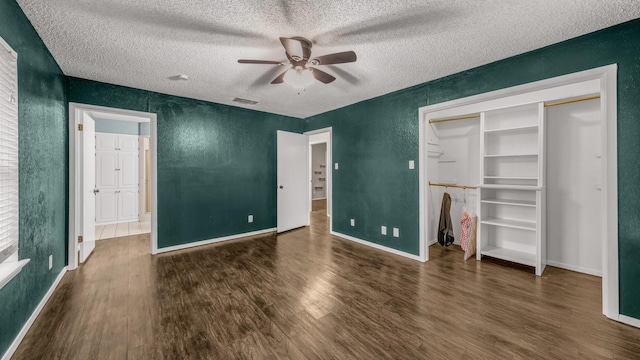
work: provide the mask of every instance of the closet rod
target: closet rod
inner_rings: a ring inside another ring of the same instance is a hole
[[[454,184],[436,183],[429,182],[429,186],[449,187],[455,188],[470,189],[477,189],[477,187],[475,186],[460,185]]]
[[[589,100],[598,99],[600,98],[600,95],[593,95],[595,96],[590,96],[586,97],[564,100],[553,102],[547,102],[543,105],[546,107],[554,106],[572,103],[577,102],[585,101]]]
[[[436,123],[452,121],[470,119],[475,118],[479,118],[480,116],[480,114],[471,114],[473,115],[469,115],[457,117],[447,118],[435,120],[429,120],[429,124]]]

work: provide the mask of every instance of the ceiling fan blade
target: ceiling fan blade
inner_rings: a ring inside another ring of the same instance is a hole
[[[284,82],[284,77],[288,70],[286,71],[285,71],[276,77],[271,83],[272,84],[279,84]]]
[[[314,65],[325,65],[338,64],[345,63],[354,62],[358,59],[354,51],[348,51],[347,52],[343,52],[331,54],[326,55],[315,58],[311,61]]]
[[[322,83],[327,84],[332,82],[337,79],[333,76],[325,72],[315,68],[310,68],[308,69],[312,69],[312,73],[313,77]]]
[[[238,63],[249,64],[264,64],[279,65],[283,65],[283,63],[279,61],[259,60],[252,60],[240,59],[239,61],[238,59]]]
[[[293,58],[297,61],[304,59],[309,59],[311,52],[311,42],[303,38],[298,37],[292,38],[288,38],[280,37],[280,40],[288,55]]]

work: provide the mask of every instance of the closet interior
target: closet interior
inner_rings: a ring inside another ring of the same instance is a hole
[[[476,113],[462,113],[453,117],[430,119],[426,131],[427,157],[426,172],[428,184],[426,220],[430,243],[434,243],[440,223],[443,196],[446,191],[451,197],[450,213],[455,239],[454,244],[459,244],[462,212],[478,215],[476,258],[490,257],[534,267],[536,275],[542,275],[546,265],[550,265],[601,276],[602,223],[601,166],[601,106],[598,94],[575,98],[512,104],[504,100],[500,106],[487,106],[486,110]]]

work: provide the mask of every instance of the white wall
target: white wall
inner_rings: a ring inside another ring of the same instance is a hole
[[[602,192],[597,188],[602,184],[600,151],[601,145],[600,100],[590,100],[576,103],[557,106],[547,108],[547,157],[546,161],[547,195],[547,259],[549,265],[556,266],[597,275],[602,275]]]
[[[475,119],[438,123],[429,126],[427,130],[427,150],[428,154],[427,167],[427,182],[446,183],[474,186],[480,183],[480,171],[479,167],[480,161],[480,119]],[[460,229],[460,221],[464,208],[472,217],[476,212],[477,190],[473,189],[449,188],[429,186],[427,190],[429,192],[427,208],[427,222],[428,239],[432,241],[437,238],[437,233],[442,197],[445,191],[451,195],[452,203],[450,212],[454,231],[455,243],[459,245]],[[464,200],[466,196],[466,206]]]

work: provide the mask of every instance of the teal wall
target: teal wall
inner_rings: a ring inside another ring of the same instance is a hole
[[[140,135],[139,123],[135,122],[101,119],[95,119],[95,132],[118,134],[135,135]]]
[[[446,77],[306,119],[305,131],[333,126],[333,160],[339,163],[339,170],[333,170],[334,201],[332,221],[333,230],[414,254],[418,254],[419,221],[418,170],[408,170],[407,160],[418,159],[418,108],[424,106],[611,64],[618,63],[618,153],[620,305],[621,313],[636,318],[640,317],[640,201],[640,88],[640,19]],[[400,227],[400,240],[380,235],[379,230],[381,224]],[[349,226],[349,218],[356,218],[356,227]]]
[[[276,130],[302,132],[303,122],[299,119],[223,105],[90,81],[76,78],[68,78],[68,99],[72,102],[156,113],[158,124],[158,244],[160,248],[276,227]],[[254,214],[254,223],[247,223],[248,214]]]
[[[65,265],[66,252],[68,168],[68,140],[64,75],[15,1],[1,0],[0,5],[0,35],[18,54],[19,155],[20,167],[19,224],[20,228],[19,257],[32,259],[13,280],[0,290],[0,355],[4,354],[23,326]],[[48,255],[54,255],[53,270],[48,269]]]

